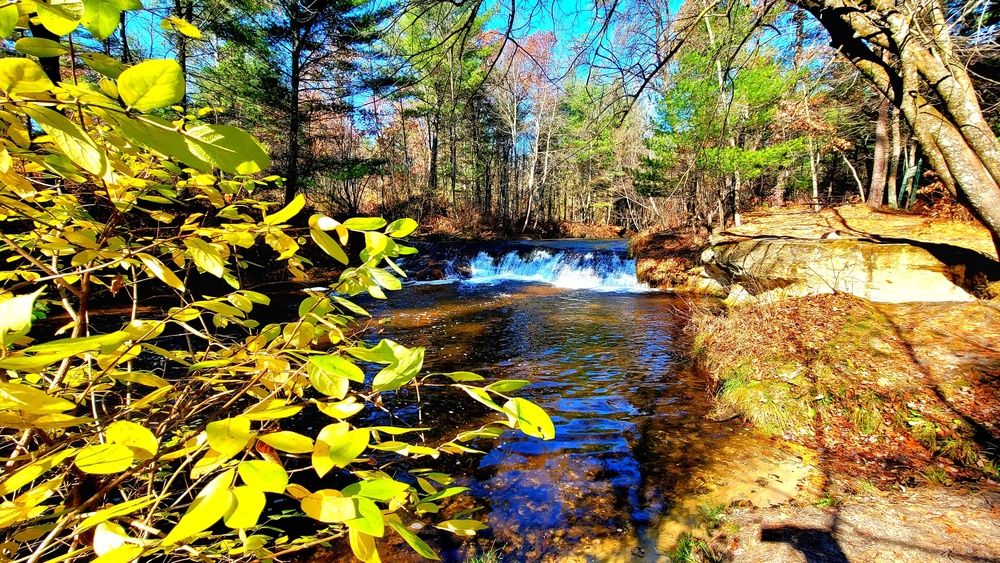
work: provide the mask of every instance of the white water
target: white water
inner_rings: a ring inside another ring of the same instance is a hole
[[[523,257],[517,252],[510,252],[500,257],[493,257],[482,251],[471,260],[468,266],[470,277],[460,280],[466,283],[491,284],[506,281],[522,281],[546,283],[560,288],[602,291],[627,291],[632,292],[649,291],[648,286],[636,279],[635,261],[608,254],[577,253],[546,249],[536,249]]]

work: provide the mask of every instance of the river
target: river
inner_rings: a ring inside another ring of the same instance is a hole
[[[662,557],[659,547],[667,516],[705,485],[700,470],[726,456],[726,443],[745,433],[736,424],[707,421],[709,392],[704,376],[696,372],[687,358],[691,344],[683,329],[693,304],[681,297],[650,290],[635,280],[635,264],[625,256],[625,241],[562,241],[495,246],[429,247],[446,280],[408,284],[383,304],[366,302],[382,325],[380,337],[427,348],[425,369],[436,371],[469,370],[493,378],[528,379],[533,384],[519,392],[546,409],[555,422],[556,438],[546,442],[509,431],[496,440],[476,443],[486,454],[444,460],[445,468],[470,490],[459,508],[481,507],[473,516],[490,525],[476,540],[463,541],[425,527],[420,533],[449,561],[462,561],[491,547],[503,550],[503,561],[656,561]],[[406,421],[419,416],[461,429],[484,415],[474,402],[431,399],[421,413],[401,408],[393,413]],[[417,561],[421,559],[398,542],[383,548],[383,561]]]

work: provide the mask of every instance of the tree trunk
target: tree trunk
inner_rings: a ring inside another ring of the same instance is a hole
[[[811,135],[808,136],[808,141],[810,173],[812,189],[813,211],[818,213],[821,210],[821,206],[819,197],[818,174],[814,143]]]
[[[450,101],[449,118],[449,158],[450,169],[449,173],[450,189],[450,195],[452,211],[452,217],[457,219],[458,215],[456,198],[457,170],[457,148],[456,113],[457,97],[455,79],[455,65],[452,59],[453,52],[448,50],[449,88]]]
[[[289,153],[286,174],[285,201],[286,205],[293,200],[297,192],[299,180],[299,169],[300,145],[299,130],[301,126],[301,118],[299,108],[299,81],[297,58],[293,56],[291,82],[291,102],[289,126]]]
[[[782,207],[784,204],[784,198],[789,172],[785,167],[779,170],[772,192],[770,204],[775,207]]]
[[[887,97],[883,97],[879,105],[876,126],[876,134],[873,164],[867,204],[872,209],[881,208],[885,193],[887,170],[887,154],[889,119],[888,115],[890,103]]]
[[[995,246],[1000,247],[1000,144],[984,118],[972,83],[960,59],[953,54],[949,29],[940,0],[900,0],[892,4],[882,1],[859,5],[842,0],[792,0],[795,4],[811,12],[829,31],[833,44],[856,66],[867,79],[900,109],[928,161],[946,187],[977,216],[990,232]],[[878,47],[885,56],[880,58],[871,47]],[[929,90],[935,94],[928,99],[922,92]],[[940,100],[940,108],[929,99]]]
[[[176,59],[180,66],[186,82],[189,76],[188,69],[188,50],[189,40],[187,36],[181,33],[177,33],[172,35],[176,42],[177,55]],[[188,22],[192,22],[194,11],[194,3],[190,1],[185,3],[181,0],[175,0],[174,15]],[[186,113],[188,106],[188,97],[185,88],[185,93],[180,102]]]
[[[126,29],[126,11],[121,11],[120,18],[119,35],[121,46],[121,62],[126,65],[131,64],[131,57]]]
[[[53,57],[39,57],[38,61],[42,69],[53,84],[58,84],[61,80],[60,63],[59,56]],[[55,42],[59,42],[59,37],[41,25],[29,22],[29,28],[32,37],[51,40]]]
[[[847,166],[851,172],[857,186],[862,202],[866,202],[864,188],[859,176],[855,168],[847,157],[847,155],[842,151],[838,151]],[[828,199],[832,197],[832,179],[831,181],[831,186],[828,192]],[[870,202],[868,206],[871,206]]]
[[[888,179],[887,184],[888,204],[891,209],[898,209],[898,173],[901,154],[901,133],[900,128],[899,111],[893,107],[891,108],[891,152],[889,164]]]
[[[450,180],[450,193],[452,212],[454,218],[458,217],[456,196],[457,186],[457,137],[456,124],[453,111],[450,127]]]
[[[438,160],[439,154],[438,134],[439,120],[436,114],[428,123],[428,138],[430,153],[430,159],[428,177],[428,188],[433,198],[437,196],[438,174]]]
[[[298,2],[293,2],[291,8],[290,25],[293,36],[292,43],[290,78],[290,109],[288,138],[289,142],[289,152],[286,173],[285,198],[285,205],[289,204],[294,198],[298,190],[299,177],[300,137],[301,118],[300,111],[301,62],[301,41],[299,23]]]
[[[536,170],[540,151],[541,137],[540,132],[544,109],[544,104],[536,117],[535,126],[534,139],[528,174],[527,186],[528,196],[524,222],[521,233],[525,232],[531,216],[535,190],[535,184]]]

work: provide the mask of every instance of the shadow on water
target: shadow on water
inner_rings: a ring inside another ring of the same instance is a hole
[[[533,384],[520,392],[546,409],[556,425],[556,439],[544,442],[509,431],[495,441],[477,443],[485,456],[442,457],[437,463],[470,489],[469,497],[481,510],[473,516],[489,523],[490,529],[466,542],[425,527],[419,533],[449,561],[464,561],[477,551],[502,546],[506,561],[662,561],[665,514],[680,513],[687,519],[697,512],[684,497],[712,492],[724,475],[739,470],[732,463],[743,444],[760,444],[736,423],[709,422],[708,381],[686,360],[691,344],[683,331],[692,305],[681,298],[661,293],[564,290],[543,284],[500,281],[491,284],[457,283],[406,286],[383,307],[371,304],[375,316],[387,319],[377,336],[427,348],[426,371],[472,370],[490,378],[529,379]],[[467,397],[448,395],[445,400],[424,401],[422,414],[387,396],[386,404],[396,417],[412,423],[420,413],[426,421],[446,421],[434,430],[440,433],[477,426],[488,415]],[[421,561],[397,538],[387,538],[380,547],[385,561]],[[704,477],[704,466],[715,466],[715,479]],[[326,560],[350,560],[347,554]],[[450,513],[472,507],[462,504]]]

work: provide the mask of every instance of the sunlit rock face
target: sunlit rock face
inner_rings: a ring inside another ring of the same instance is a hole
[[[964,249],[942,245],[917,245],[905,243],[848,239],[794,240],[778,238],[763,238],[718,244],[703,252],[702,257],[707,272],[729,290],[728,303],[735,304],[830,293],[846,293],[875,302],[896,303],[973,301],[973,297],[961,287],[967,283]]]

